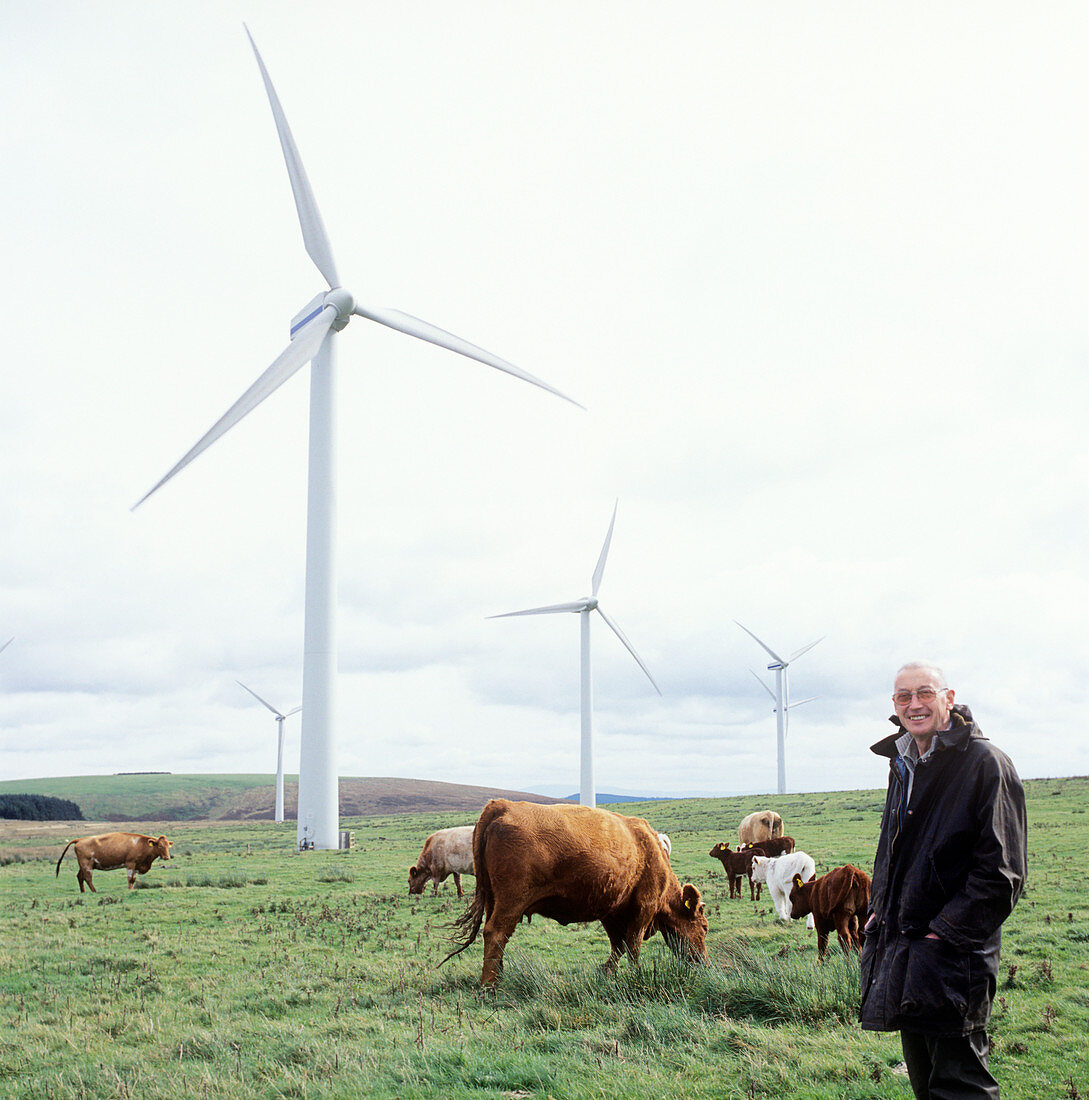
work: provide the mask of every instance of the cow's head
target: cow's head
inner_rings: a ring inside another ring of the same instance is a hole
[[[709,928],[700,892],[694,885],[687,882],[679,892],[671,891],[647,934],[652,935],[654,931],[660,931],[673,952],[679,956],[703,963],[707,963],[706,936]]]
[[[721,842],[712,847],[709,853],[710,857],[720,858],[727,853],[732,852],[729,843],[725,842]]]
[[[167,860],[172,858],[170,851],[173,842],[168,840],[166,837],[161,835],[154,841],[153,846],[154,854],[163,860]]]
[[[752,877],[754,881],[767,882],[767,867],[770,861],[770,857],[759,855],[755,855],[752,861]]]
[[[410,895],[421,894],[429,878],[429,872],[425,869],[420,869],[417,865],[413,865],[409,870],[408,874],[409,890]]]
[[[805,916],[811,912],[811,897],[812,889],[811,884],[816,880],[816,874],[812,875],[808,882],[803,882],[801,874],[795,874],[793,878],[789,896],[791,907],[791,918],[796,919]]]

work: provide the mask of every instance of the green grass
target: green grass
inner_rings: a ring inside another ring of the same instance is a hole
[[[174,775],[165,773],[154,773],[64,777],[49,779],[0,781],[0,793],[44,794],[77,802],[86,821],[120,820],[133,821],[156,820],[200,820],[219,817],[224,809],[233,806],[238,796],[258,786],[270,791],[274,781],[273,776],[232,774],[215,775],[207,774]],[[297,776],[285,776],[285,782],[297,782]]]
[[[562,927],[539,918],[518,928],[508,948],[504,978],[495,992],[480,992],[481,943],[437,969],[449,947],[450,925],[463,908],[449,880],[436,897],[407,895],[407,870],[430,830],[463,821],[461,814],[346,819],[358,842],[353,851],[295,854],[293,823],[165,824],[176,859],[157,863],[130,893],[123,872],[97,872],[98,894],[78,894],[73,861],[52,872],[65,839],[46,825],[0,823],[0,929],[0,1097],[268,1098],[277,1097],[776,1097],[909,1099],[896,1036],[863,1034],[856,1025],[857,967],[840,956],[818,965],[813,932],[777,921],[769,901],[730,900],[720,865],[706,854],[714,842],[735,836],[739,818],[762,803],[773,804],[821,870],[847,862],[870,867],[883,796],[869,791],[753,799],[693,800],[623,807],[671,834],[675,870],[702,890],[709,910],[711,967],[677,963],[657,936],[644,946],[641,967],[601,973],[609,944],[598,925]],[[1089,779],[1030,781],[1030,885],[1005,930],[1002,971],[993,1027],[993,1065],[1008,1097],[1089,1097],[1089,918],[1084,881]]]

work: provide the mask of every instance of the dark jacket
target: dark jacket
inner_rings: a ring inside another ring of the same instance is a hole
[[[878,923],[865,938],[861,956],[861,1027],[872,1030],[909,1030],[932,1035],[963,1035],[987,1026],[998,975],[1001,926],[1021,894],[1026,875],[1026,818],[1023,786],[1009,758],[982,736],[966,706],[955,705],[952,712],[952,729],[940,735],[945,745],[916,766],[910,801],[901,815],[902,781],[895,741],[905,732],[894,716],[898,731],[871,747],[873,752],[890,758],[890,778],[871,887],[870,911]],[[924,939],[929,931],[938,934],[939,940]]]

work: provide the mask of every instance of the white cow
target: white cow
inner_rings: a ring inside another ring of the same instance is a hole
[[[791,918],[791,904],[789,894],[795,875],[800,875],[804,883],[815,874],[815,861],[805,852],[797,851],[776,857],[754,856],[752,866],[752,881],[766,883],[780,919],[788,922]],[[813,926],[807,922],[807,926]]]
[[[464,895],[461,880],[461,874],[474,874],[473,849],[473,834],[475,826],[469,825],[442,829],[430,835],[426,840],[416,864],[411,867],[408,874],[410,894],[421,894],[429,880],[433,885],[433,893],[437,894],[439,884],[452,874],[459,898]]]

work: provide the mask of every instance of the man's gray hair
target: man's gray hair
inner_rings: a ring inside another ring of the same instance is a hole
[[[905,663],[897,670],[896,678],[903,672],[913,670],[921,670],[930,673],[936,682],[935,686],[948,691],[948,684],[943,670],[933,662],[926,660],[916,660]]]

